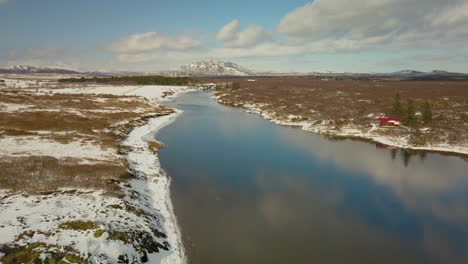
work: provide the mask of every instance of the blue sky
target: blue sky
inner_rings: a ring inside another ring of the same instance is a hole
[[[148,1],[144,0],[134,1],[115,0],[111,1],[15,0],[0,0],[0,33],[2,37],[0,44],[0,66],[23,64],[64,67],[85,70],[110,70],[159,71],[203,59],[230,60],[257,71],[302,71],[325,70],[365,72],[384,72],[404,69],[431,70],[438,69],[462,72],[468,72],[468,0],[328,0],[248,1],[244,0],[230,1]]]

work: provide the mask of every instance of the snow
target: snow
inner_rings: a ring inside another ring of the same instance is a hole
[[[100,190],[77,189],[77,193],[61,191],[50,194],[32,195],[11,193],[7,190],[0,189],[0,244],[15,244],[20,246],[36,242],[42,242],[55,246],[70,246],[83,257],[87,257],[90,263],[119,263],[118,256],[125,255],[130,259],[140,259],[142,253],[137,251],[133,244],[109,239],[109,232],[120,231],[129,234],[133,232],[146,232],[161,245],[168,245],[169,251],[159,248],[159,252],[148,253],[148,263],[186,263],[187,259],[170,197],[170,179],[161,168],[157,154],[150,150],[144,138],[173,121],[182,112],[178,110],[172,114],[148,120],[147,124],[133,129],[123,144],[132,147],[125,157],[135,177],[126,183],[119,183],[124,198],[111,197]],[[120,157],[112,151],[104,150],[92,144],[81,142],[73,142],[64,144],[34,136],[0,137],[1,155],[16,156],[42,155],[46,156],[109,160]],[[163,97],[164,93],[171,92],[173,97],[193,89],[188,87],[174,86],[95,86],[82,88],[52,89],[56,93],[77,93],[131,95],[141,96],[155,103],[169,99]],[[96,238],[93,233],[98,229],[83,231],[57,228],[62,223],[77,220],[98,223],[100,229],[106,231],[102,236]],[[140,216],[129,210],[112,208],[116,205],[130,205],[155,218],[150,221],[146,216]],[[23,106],[12,104],[5,105],[1,107],[10,110],[21,110]],[[32,237],[24,236],[20,240],[18,236],[25,231],[36,231]],[[166,238],[156,237],[151,230],[157,230],[165,234]],[[48,254],[42,254],[41,258],[46,259]]]
[[[34,80],[30,80],[12,79],[4,79],[7,87],[18,88],[24,88],[36,86],[37,82]]]
[[[111,208],[115,205],[123,205],[122,200],[105,195],[102,191],[81,190],[81,194],[62,192],[46,195],[25,196],[21,195],[12,195],[4,190],[0,190],[2,198],[0,218],[2,225],[0,240],[0,244],[7,244],[17,239],[18,235],[26,231],[35,231],[34,237],[24,237],[16,242],[20,246],[35,242],[40,242],[56,246],[70,246],[83,257],[89,257],[90,263],[102,263],[106,260],[111,263],[118,263],[118,255],[139,256],[131,244],[125,244],[121,241],[107,239],[109,230],[129,231],[136,230],[150,232],[150,228],[163,229],[158,222],[147,223],[144,218],[125,210]],[[98,224],[99,228],[107,231],[101,237],[95,238],[94,233],[98,228],[84,231],[58,228],[61,223],[78,220],[83,221],[91,221]],[[128,202],[140,203],[140,206],[153,213],[158,214],[157,209],[147,207],[139,201],[134,200]],[[152,193],[142,190],[135,189],[139,194],[148,196]],[[158,239],[160,243],[164,243],[163,239]]]
[[[165,86],[159,85],[137,86],[118,86],[105,85],[101,86],[97,86],[79,87],[56,89],[53,90],[54,93],[73,93],[96,94],[107,94],[116,95],[137,96],[141,96],[149,100],[156,102],[161,102],[169,100],[171,98],[178,96],[179,94],[193,90],[193,89],[187,86]],[[174,94],[167,96],[163,98],[164,94],[169,92]]]
[[[4,103],[0,103],[0,110],[3,112],[10,112],[23,111],[30,108],[34,107],[34,105],[22,104]]]
[[[211,60],[200,61],[196,62],[180,67],[177,70],[170,72],[174,75],[221,75],[244,76],[249,76],[255,73],[234,63],[230,62],[226,62]]]
[[[116,159],[118,156],[113,149],[105,150],[94,144],[77,141],[66,143],[60,143],[56,141],[42,138],[37,136],[10,136],[1,138],[0,139],[0,155],[17,156],[29,156],[33,155],[40,156],[49,156],[59,158],[65,157],[98,160],[107,161]]]
[[[144,136],[166,125],[176,118],[180,111],[173,114],[149,120],[148,124],[134,129],[123,144],[131,146],[133,150],[126,156],[132,169],[136,172],[137,178],[129,181],[130,187],[120,186],[126,194],[124,200],[128,203],[157,217],[158,221],[147,222],[145,217],[140,217],[127,210],[111,209],[112,205],[123,205],[122,199],[106,195],[101,191],[79,189],[80,194],[61,192],[45,195],[29,195],[12,194],[5,190],[0,190],[0,222],[2,226],[0,233],[0,244],[12,243],[20,233],[27,231],[37,232],[31,239],[27,237],[16,242],[19,246],[34,242],[42,242],[58,246],[70,246],[84,257],[90,254],[89,261],[93,263],[101,263],[105,261],[117,264],[119,255],[126,255],[130,257],[140,257],[133,245],[114,240],[109,240],[106,232],[99,238],[94,237],[94,230],[82,231],[57,228],[60,223],[77,220],[84,221],[91,221],[99,224],[99,228],[103,230],[116,230],[126,232],[133,230],[146,231],[150,232],[153,227],[168,235],[166,239],[156,238],[160,244],[169,243],[169,251],[161,251],[157,253],[148,254],[149,263],[186,263],[186,258],[179,231],[170,198],[169,186],[170,180],[161,169],[157,156],[148,149],[147,143],[143,140]],[[74,151],[83,151],[79,148],[73,148]],[[140,195],[129,195],[136,192]]]
[[[176,245],[171,248],[171,252],[161,259],[161,263],[186,263],[185,253],[181,239],[180,231],[178,227],[170,197],[170,189],[169,191],[170,180],[161,168],[158,157],[151,152],[143,138],[147,135],[156,131],[174,120],[182,111],[176,111],[176,113],[158,118],[151,119],[147,125],[134,129],[130,134],[128,138],[123,144],[133,147],[134,151],[130,152],[127,157],[131,168],[135,170],[137,174],[150,176],[155,175],[159,175],[158,180],[147,182],[147,187],[153,194],[153,206],[158,209],[164,220],[164,227],[170,245]],[[137,185],[142,183],[132,181],[131,185]],[[150,260],[154,258],[158,259],[158,256],[150,255]],[[157,263],[155,260],[149,263]]]

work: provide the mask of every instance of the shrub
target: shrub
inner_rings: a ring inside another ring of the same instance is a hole
[[[414,125],[416,122],[416,115],[415,108],[413,100],[409,99],[407,103],[407,105],[403,114],[403,124],[410,126]]]
[[[101,229],[98,230],[94,232],[94,237],[97,238],[101,237],[106,231]]]
[[[411,134],[409,139],[408,142],[410,144],[414,146],[419,147],[426,145],[426,140],[424,136],[421,132],[422,131],[417,130]]]
[[[60,223],[59,228],[63,229],[82,230],[96,229],[99,227],[96,223],[88,221],[70,221],[68,222]]]
[[[421,108],[422,116],[422,120],[423,124],[428,124],[432,123],[433,115],[432,111],[432,107],[430,103],[426,101],[422,106]]]
[[[403,111],[404,113],[403,107],[401,103],[401,99],[399,93],[398,93],[394,96],[394,100],[393,102],[391,111],[395,118],[402,118],[403,116]]]
[[[240,89],[240,83],[236,82],[235,82],[233,83],[232,84],[231,89],[236,90]]]

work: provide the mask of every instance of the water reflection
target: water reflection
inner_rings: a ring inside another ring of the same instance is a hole
[[[377,150],[387,151],[389,152],[392,160],[396,160],[394,159],[396,158],[398,153],[400,153],[402,158],[403,164],[407,167],[411,159],[411,157],[415,156],[419,156],[420,160],[424,161],[427,155],[427,151],[419,151],[404,149],[399,149],[399,148],[386,145],[378,143],[375,144]]]
[[[389,187],[396,199],[404,206],[404,210],[416,217],[422,232],[422,246],[435,262],[450,263],[463,263],[468,262],[468,258],[465,245],[468,241],[468,211],[466,190],[468,190],[468,175],[466,171],[468,163],[460,158],[424,153],[393,149],[384,150],[380,147],[377,151],[364,143],[346,140],[336,144],[317,139],[311,140],[296,135],[287,129],[281,135],[282,139],[286,142],[307,151],[312,157],[326,162],[330,162],[343,169],[357,172],[358,177],[367,177],[377,184]],[[388,162],[387,154],[392,162]]]
[[[173,200],[192,263],[468,263],[468,253],[464,250],[468,240],[468,178],[465,172],[468,167],[468,163],[460,158],[430,154],[407,152],[395,149],[378,149],[372,144],[347,140],[333,141],[298,129],[276,126],[254,115],[247,114],[241,110],[218,105],[204,94],[190,94],[177,99],[185,113],[176,122],[162,130],[156,137],[169,146],[160,152],[161,163],[173,179]],[[189,102],[200,106],[184,107]]]
[[[175,192],[177,213],[183,227],[189,235],[186,239],[192,263],[307,263],[311,262],[324,263],[394,263],[414,263],[418,259],[423,258],[423,253],[411,243],[402,239],[367,225],[359,215],[351,212],[341,213],[339,208],[343,202],[344,196],[339,189],[329,189],[292,175],[273,174],[264,170],[253,177],[257,190],[253,192],[244,192],[240,190],[234,190],[210,177],[191,172],[199,181],[179,184]]]

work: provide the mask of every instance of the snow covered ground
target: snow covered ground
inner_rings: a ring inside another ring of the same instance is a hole
[[[181,113],[177,110],[175,113],[147,120],[145,125],[133,128],[121,145],[129,150],[123,157],[127,159],[133,177],[129,180],[124,180],[116,182],[123,192],[122,198],[108,195],[104,191],[79,188],[65,189],[37,194],[17,193],[4,189],[0,189],[0,263],[15,263],[20,260],[16,257],[26,254],[31,259],[38,258],[44,261],[53,259],[75,264],[85,259],[91,263],[187,263],[186,257],[176,219],[170,198],[170,180],[161,168],[157,154],[143,138],[171,122]],[[21,144],[18,139],[0,138],[0,154],[8,156],[43,155],[56,157],[89,158],[97,160],[114,160],[119,155],[84,142],[73,142],[65,144],[40,139],[37,144]],[[190,87],[170,86],[95,86],[82,88],[51,89],[52,93],[132,95],[141,96],[152,102],[160,102],[184,92],[190,91]],[[29,107],[10,104],[5,106],[3,110],[21,111]],[[21,136],[30,141],[36,136]]]
[[[137,86],[123,86],[101,85],[97,85],[93,86],[89,86],[76,88],[69,88],[57,89],[51,90],[55,93],[74,93],[97,94],[127,95],[141,96],[149,100],[157,102],[161,102],[166,101],[171,98],[178,96],[179,94],[193,90],[192,88],[185,86],[165,86],[159,85]]]
[[[145,186],[151,193],[153,208],[157,208],[162,217],[162,221],[169,245],[173,246],[162,256],[156,254],[150,255],[151,263],[186,263],[186,257],[181,239],[181,235],[173,209],[170,197],[170,180],[161,168],[158,157],[148,148],[148,144],[143,138],[147,135],[163,127],[173,121],[181,112],[178,111],[173,114],[150,120],[147,125],[134,129],[130,134],[128,138],[123,144],[134,149],[127,156],[130,166],[142,180],[133,180],[129,182],[135,190]]]
[[[69,158],[73,158],[88,159],[98,161],[111,161],[119,157],[112,149],[103,149],[95,144],[85,142],[75,141],[67,143],[60,143],[56,141],[41,138],[37,136],[16,136],[14,137],[4,137],[0,138],[0,143],[1,149],[0,154],[10,156],[46,156],[60,158],[66,157]]]

